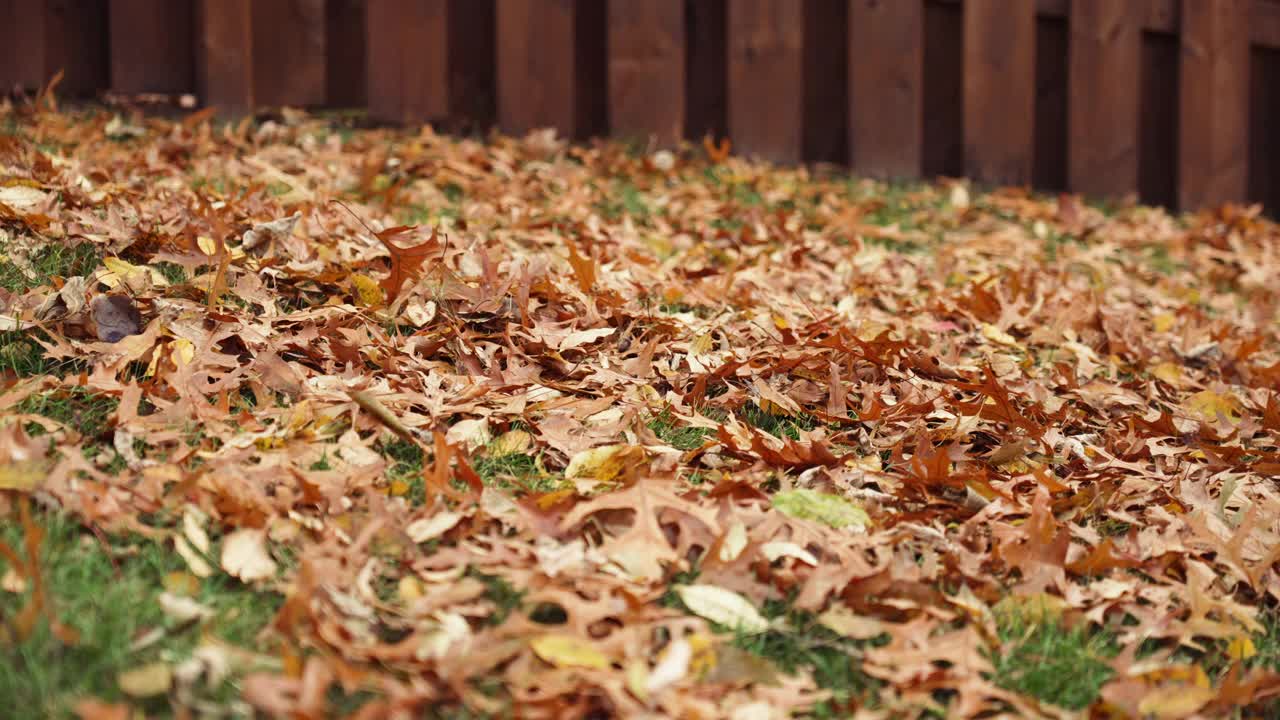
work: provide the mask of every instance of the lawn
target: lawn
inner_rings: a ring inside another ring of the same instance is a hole
[[[239,717],[912,717],[1259,717],[1280,711],[1280,228],[1251,206],[1187,214],[949,181],[919,185],[852,178],[834,169],[773,167],[694,142],[673,152],[620,143],[568,144],[549,133],[458,139],[419,129],[352,129],[352,119],[287,111],[236,123],[5,106],[0,116],[0,704],[18,718]]]

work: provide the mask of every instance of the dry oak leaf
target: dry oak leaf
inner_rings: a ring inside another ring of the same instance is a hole
[[[438,231],[434,228],[428,240],[416,246],[404,247],[395,244],[392,239],[415,229],[418,226],[395,226],[374,234],[387,249],[391,258],[390,274],[379,283],[384,291],[388,302],[393,301],[398,295],[406,281],[413,280],[420,276],[423,263],[439,249]]]
[[[266,547],[266,536],[264,531],[259,529],[241,529],[233,532],[222,541],[221,564],[225,571],[245,582],[269,579],[275,575],[277,568]]]

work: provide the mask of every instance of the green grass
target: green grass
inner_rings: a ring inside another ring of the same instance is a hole
[[[87,438],[96,439],[103,437],[110,428],[112,419],[119,403],[118,399],[79,388],[54,390],[29,396],[17,405],[17,412],[40,415],[68,426]],[[27,429],[33,434],[41,434],[44,430],[32,422]]]
[[[73,246],[58,244],[48,245],[39,249],[30,257],[31,269],[35,274],[34,278],[27,276],[17,265],[7,258],[0,262],[0,286],[12,292],[24,292],[32,288],[49,285],[53,277],[69,277],[89,274],[99,265],[100,258],[95,247],[87,242]]]
[[[10,622],[25,604],[30,593],[0,592],[0,627],[7,641],[0,645],[0,665],[9,670],[0,674],[0,704],[12,718],[67,718],[78,700],[92,695],[112,702],[125,699],[115,683],[118,673],[155,661],[179,662],[189,656],[202,635],[199,627],[181,627],[165,617],[156,601],[166,574],[186,569],[182,559],[168,547],[142,537],[116,538],[105,546],[64,514],[37,514],[34,519],[47,533],[40,549],[40,566],[56,618],[79,632],[79,643],[67,646],[55,637],[42,619],[30,636],[10,643]],[[281,600],[273,593],[249,589],[222,574],[203,580],[193,598],[216,612],[204,627],[215,636],[238,646],[253,646],[260,630],[270,622]],[[15,517],[0,526],[0,539],[21,553],[23,533]],[[164,627],[168,631],[163,640],[136,652],[130,650],[131,643],[147,630]],[[168,710],[163,698],[142,705],[150,716]],[[229,699],[235,695],[226,687],[213,690]],[[7,568],[0,559],[0,572]]]
[[[701,447],[708,437],[713,435],[714,431],[708,428],[679,425],[668,411],[664,411],[648,423],[649,429],[663,442],[679,450],[688,451]]]
[[[768,661],[785,673],[792,674],[803,671],[811,674],[817,686],[832,693],[831,699],[820,703],[811,714],[816,717],[844,717],[850,709],[850,702],[857,699],[861,705],[871,701],[879,682],[861,671],[861,650],[877,641],[857,641],[843,637],[820,624],[814,614],[796,609],[787,601],[766,601],[762,613],[771,620],[771,629],[759,634],[735,634],[733,645]]]
[[[741,410],[740,416],[743,421],[780,439],[798,440],[801,431],[809,431],[817,427],[821,423],[814,417],[804,413],[791,417],[766,412],[754,403],[747,403]]]
[[[1114,636],[1104,631],[1082,625],[1070,629],[1059,622],[1034,622],[1014,612],[998,617],[999,638],[1006,644],[1006,651],[993,659],[995,669],[993,680],[997,685],[1061,707],[1076,710],[1084,709],[1097,698],[1100,688],[1114,674],[1107,662],[1119,652]]]
[[[49,374],[61,375],[84,367],[83,361],[69,359],[63,360],[52,360],[47,357],[44,349],[36,340],[37,333],[43,332],[36,329],[0,332],[0,375],[12,375],[18,377],[28,377]]]

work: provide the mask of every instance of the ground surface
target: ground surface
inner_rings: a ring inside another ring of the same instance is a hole
[[[684,717],[1071,715],[1086,709],[1105,717],[1245,716],[1279,711],[1280,359],[1277,325],[1280,230],[1245,208],[1187,217],[949,184],[908,188],[749,163],[711,146],[657,153],[621,144],[568,147],[546,134],[483,141],[343,128],[341,119],[289,115],[232,126],[23,109],[0,115],[0,541],[0,705],[25,716],[242,715],[400,717]]]

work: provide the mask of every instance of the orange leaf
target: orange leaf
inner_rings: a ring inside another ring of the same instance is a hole
[[[378,284],[385,290],[388,303],[395,299],[406,281],[413,280],[421,275],[421,267],[428,257],[439,249],[438,232],[433,228],[431,238],[417,246],[403,247],[391,242],[392,238],[415,229],[418,226],[396,226],[374,234],[387,249],[391,257],[391,267],[389,275]]]

